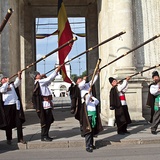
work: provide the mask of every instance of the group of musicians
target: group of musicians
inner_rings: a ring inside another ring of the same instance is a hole
[[[4,76],[1,78],[0,97],[0,128],[5,130],[6,134],[7,144],[12,144],[12,129],[17,127],[17,132],[18,142],[23,144],[27,143],[23,139],[22,125],[25,121],[25,118],[21,101],[20,95],[18,91],[18,87],[21,82],[21,76],[22,72],[18,72],[17,77],[14,82],[10,82],[9,78]],[[99,101],[94,95],[92,89],[93,85],[96,81],[98,77],[100,71],[98,71],[94,78],[91,87],[91,81],[86,83],[86,77],[78,78],[74,85],[71,86],[77,86],[79,94],[81,104],[77,106],[80,107],[76,111],[79,116],[80,126],[82,132],[81,135],[85,137],[86,147],[86,152],[92,152],[96,147],[94,143],[93,137],[103,130],[100,117],[99,106]],[[52,100],[52,95],[48,87],[57,75],[61,68],[60,65],[52,74],[46,77],[38,72],[34,72],[31,77],[35,80],[32,101],[35,108],[41,124],[41,141],[47,141],[49,142],[53,140],[49,135],[50,124],[54,122],[54,118],[52,112],[53,107]],[[110,93],[110,109],[115,111],[115,117],[117,128],[117,133],[122,135],[125,134],[131,134],[127,129],[127,125],[131,123],[131,121],[126,100],[125,95],[130,77],[127,78],[121,82],[114,78],[110,76],[109,82],[112,86]],[[151,108],[151,133],[156,134],[157,127],[160,122],[160,87],[159,83],[160,79],[158,72],[154,71],[152,74],[153,82],[149,86],[149,90],[147,103]],[[70,95],[72,101],[76,96]]]

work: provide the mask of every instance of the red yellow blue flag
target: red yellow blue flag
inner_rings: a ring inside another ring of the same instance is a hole
[[[65,43],[66,43],[73,38],[73,37],[71,29],[67,16],[65,8],[63,1],[64,0],[58,0],[58,43],[59,47]],[[70,51],[72,47],[72,44],[74,43],[72,43],[63,48],[59,50],[58,55],[59,59],[59,63],[60,65],[64,63],[66,58]],[[70,79],[67,75],[65,65],[63,65],[61,69],[62,76],[64,81],[69,83],[73,83],[72,82]]]

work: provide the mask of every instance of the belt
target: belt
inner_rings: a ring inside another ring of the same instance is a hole
[[[52,95],[48,95],[50,96],[42,96],[44,102],[45,101],[51,101],[52,99]]]

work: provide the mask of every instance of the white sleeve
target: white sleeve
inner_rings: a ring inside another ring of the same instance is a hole
[[[14,82],[14,85],[16,89],[20,84],[21,82],[21,80],[17,77]]]
[[[122,92],[126,92],[128,85],[128,84],[127,80],[125,80],[121,83],[123,84],[118,84],[117,88],[119,92],[124,91]]]
[[[59,73],[56,72],[54,72],[51,74],[46,78],[41,79],[40,78],[39,83],[41,83],[41,85],[49,85],[52,81],[57,75]]]
[[[91,97],[91,94],[87,94],[85,97],[85,102],[87,106],[89,102]]]
[[[0,92],[3,93],[7,92],[7,90],[9,83],[7,82],[8,83],[4,83],[0,88]]]
[[[81,91],[85,85],[85,82],[87,81],[83,80],[78,84],[78,86],[80,89]]]
[[[97,98],[93,97],[92,98],[94,101],[95,106],[99,104],[99,100]]]
[[[97,80],[98,78],[98,74],[96,74],[93,81],[93,85]],[[91,86],[91,81],[89,83]]]
[[[155,96],[160,94],[159,87],[159,85],[151,85],[150,88],[150,92],[152,95],[156,95]]]

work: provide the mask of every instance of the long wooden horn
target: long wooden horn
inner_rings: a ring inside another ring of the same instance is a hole
[[[76,56],[67,61],[62,65],[64,65],[79,57],[86,53],[87,53],[100,46],[120,36],[122,36],[120,35],[127,33],[124,31],[121,32],[113,36],[108,39],[107,39],[104,41],[90,48]],[[56,66],[55,68],[54,68],[44,74],[47,74],[51,72],[57,68]]]
[[[9,9],[8,10],[8,11],[3,21],[2,22],[1,26],[0,27],[0,35],[3,30],[5,26],[13,12],[12,8],[11,8]]]
[[[160,64],[153,66],[144,70],[137,72],[129,76],[130,77],[132,78],[133,77],[139,74],[141,74],[150,70],[156,68],[160,66]],[[119,81],[120,82],[121,82],[127,78],[125,78]]]
[[[160,37],[160,34],[159,34],[157,35],[156,35],[143,43],[134,48],[120,56],[107,64],[101,67],[100,70],[106,67],[115,62],[123,57],[136,50],[141,47],[154,40],[159,37]]]
[[[38,60],[32,63],[25,68],[21,70],[21,72],[26,70],[34,65],[39,62],[43,60],[49,56],[53,54],[59,50],[63,48],[73,42],[77,40],[77,37],[75,37],[73,38],[59,47],[51,52],[44,56]],[[16,74],[15,74],[8,79],[12,79],[14,77],[18,75]]]

